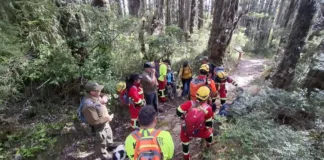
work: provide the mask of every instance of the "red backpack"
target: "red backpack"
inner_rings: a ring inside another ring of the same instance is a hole
[[[192,101],[192,106],[185,115],[185,116],[184,120],[185,124],[183,128],[187,136],[192,137],[197,137],[197,136],[202,129],[205,128],[205,116],[207,113],[207,108],[210,106],[206,103],[202,104],[204,105],[199,105],[198,102]]]

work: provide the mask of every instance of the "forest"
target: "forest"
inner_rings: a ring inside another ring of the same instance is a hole
[[[170,58],[172,71],[177,74],[184,61],[188,61],[193,70],[194,76],[198,75],[201,57],[208,56],[210,63],[223,67],[245,92],[241,93],[234,86],[227,84],[228,104],[240,97],[239,103],[233,103],[230,110],[232,117],[216,116],[214,130],[218,134],[212,138],[215,143],[207,151],[202,148],[203,140],[196,139],[191,142],[190,151],[193,160],[235,159],[242,160],[258,160],[323,159],[324,153],[324,0],[1,0],[0,13],[0,159],[64,159],[68,160],[87,159],[96,159],[92,137],[80,124],[77,112],[87,81],[95,81],[105,86],[103,90],[109,97],[107,108],[115,117],[110,123],[115,141],[123,141],[130,132],[128,107],[121,104],[117,97],[116,84],[132,73],[142,73],[144,62],[161,61]],[[175,145],[174,160],[182,159],[181,143],[179,139],[181,121],[176,116],[176,108],[185,101],[177,97],[160,106],[163,111],[159,116],[157,127],[170,132]]]

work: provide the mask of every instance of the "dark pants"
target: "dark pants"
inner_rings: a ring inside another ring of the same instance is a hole
[[[184,97],[188,95],[189,93],[190,83],[192,79],[193,78],[188,78],[190,79],[182,79],[182,86],[183,84],[182,92],[181,96]]]
[[[172,89],[172,91],[175,95],[177,91],[176,90],[177,88],[175,83],[169,82],[168,81],[167,85],[170,85]],[[166,92],[168,92],[167,90]],[[166,87],[166,89],[167,89],[167,88]]]
[[[157,93],[145,94],[144,92],[144,96],[146,103],[146,105],[152,105],[156,111],[158,111],[157,106],[158,106],[157,101]]]

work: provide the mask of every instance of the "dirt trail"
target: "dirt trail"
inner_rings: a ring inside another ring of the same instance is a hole
[[[176,109],[184,100],[177,98],[159,106],[165,111],[159,114],[159,119],[158,128],[169,131],[173,137],[174,142],[175,146],[175,152],[174,159],[178,160],[182,159],[182,152],[181,143],[179,135],[180,131],[181,123],[179,119],[176,115]],[[231,78],[237,81],[238,85],[244,88],[248,87],[255,78],[259,77],[265,66],[270,61],[263,59],[242,59],[237,68],[234,72],[230,73]],[[79,141],[75,141],[74,143],[67,146],[62,153],[61,159],[94,159],[93,155],[90,155],[94,152],[93,149],[93,145],[91,145],[90,138],[81,140],[84,145],[79,145],[82,143]],[[190,152],[192,156],[193,160],[200,160],[202,156],[201,153],[203,146],[201,146],[202,140],[200,139],[194,139],[190,144]],[[127,136],[130,131],[129,127],[126,123],[125,125],[117,125],[116,127],[112,127],[116,136],[117,134],[116,140],[121,141]],[[236,87],[227,84],[228,88],[228,98],[231,99],[235,97],[231,91]],[[124,121],[129,122],[123,116]],[[126,126],[129,129],[125,129]],[[83,146],[86,145],[87,147]]]

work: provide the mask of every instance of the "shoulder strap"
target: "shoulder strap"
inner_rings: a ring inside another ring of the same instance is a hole
[[[206,103],[205,103],[202,105],[201,106],[205,114],[207,114],[208,113],[207,108],[210,106]]]
[[[162,130],[157,129],[153,129],[155,130],[151,133],[151,136],[156,137],[158,136],[161,131]]]
[[[133,131],[131,135],[132,135],[132,136],[135,140],[136,141],[140,139],[141,137],[140,133],[138,132],[140,131]]]

